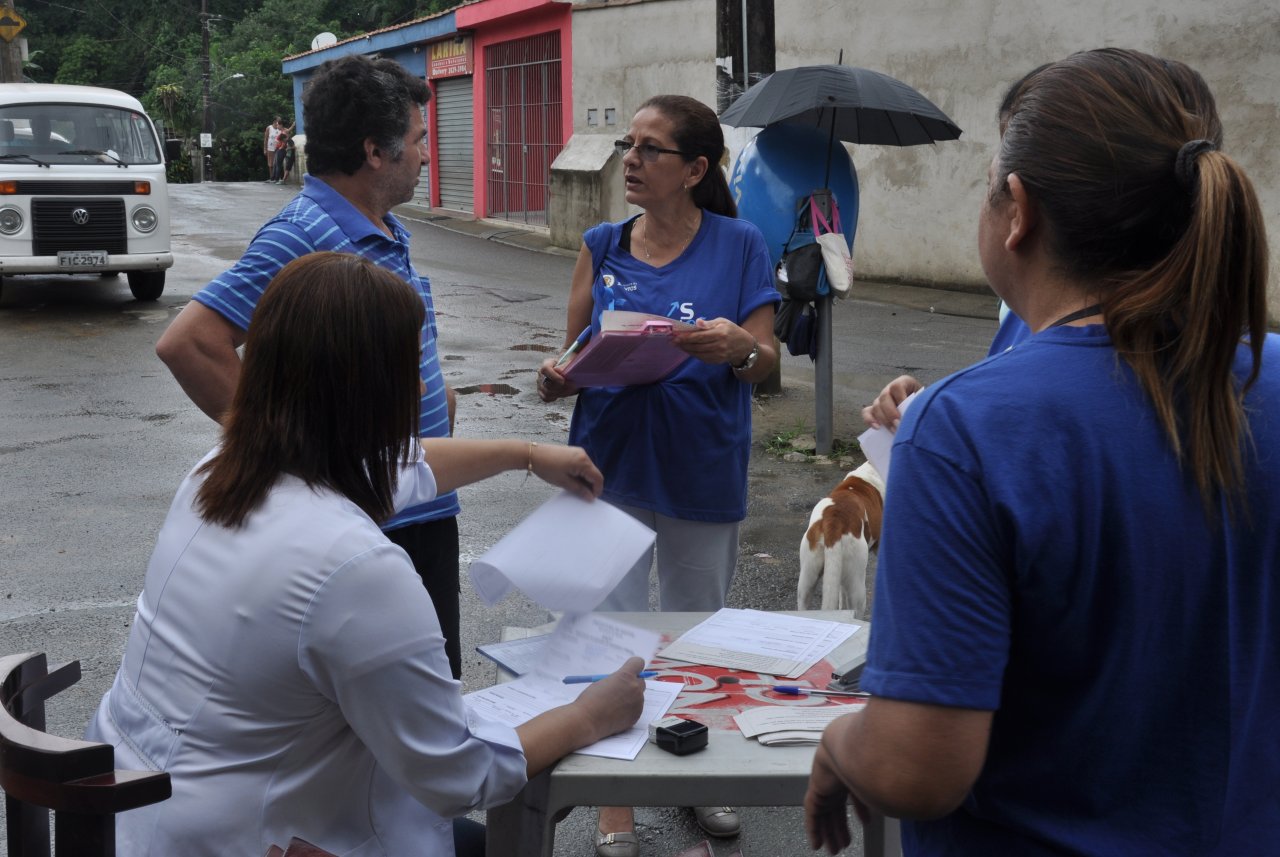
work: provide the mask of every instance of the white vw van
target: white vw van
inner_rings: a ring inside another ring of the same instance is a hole
[[[156,300],[163,292],[166,269],[173,266],[163,145],[139,101],[123,92],[96,87],[37,84],[0,84],[0,277],[24,274],[97,274],[107,277],[126,272],[131,293],[139,300]]]

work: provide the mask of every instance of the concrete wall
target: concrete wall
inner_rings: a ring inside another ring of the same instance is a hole
[[[1273,320],[1280,309],[1280,4],[1272,0],[1136,0],[1124,3],[1090,0],[1075,4],[1039,0],[777,0],[775,30],[778,68],[838,61],[879,70],[911,84],[936,103],[966,132],[958,141],[902,149],[872,146],[850,147],[860,179],[860,212],[854,260],[861,277],[986,288],[975,249],[976,217],[997,135],[994,113],[1007,86],[1031,68],[1078,50],[1110,45],[1131,47],[1182,60],[1202,73],[1217,97],[1226,132],[1226,150],[1244,166],[1256,185],[1272,235],[1271,298]],[[714,106],[715,0],[574,0],[574,132],[621,134],[639,102],[656,92],[683,92]],[[587,108],[617,107],[618,128],[586,127]],[[736,155],[745,135],[726,128],[729,145]]]
[[[1225,151],[1240,162],[1255,183],[1272,236],[1270,295],[1273,320],[1280,311],[1280,72],[1280,5],[1272,0],[1135,0],[1124,4],[1095,0],[1070,5],[1046,0],[784,0],[776,17],[777,68],[834,61],[843,48],[845,63],[877,69],[914,85],[966,131],[959,141],[901,149],[872,146],[850,146],[859,177],[861,212],[854,261],[862,277],[929,282],[957,281],[982,288],[984,281],[975,249],[976,217],[985,185],[985,172],[998,138],[994,113],[1006,88],[1028,70],[1078,50],[1107,46],[1130,47],[1184,61],[1202,74],[1217,98],[1225,130]]]
[[[548,216],[552,244],[577,250],[583,230],[604,220],[617,221],[638,210],[626,204],[623,194],[621,159],[612,153],[611,142],[625,135],[637,107],[654,94],[675,93],[691,95],[714,107],[716,98],[714,57],[716,45],[715,0],[651,0],[637,3],[575,4],[572,18],[573,60],[572,138],[552,167]],[[598,161],[601,172],[593,178],[585,170]],[[595,111],[596,125],[588,125],[588,111]],[[613,124],[607,124],[607,111],[612,113]]]
[[[548,223],[551,242],[557,246],[576,249],[581,245],[583,231],[604,220],[620,219],[628,208],[625,202],[621,161],[614,151],[612,137],[599,134],[579,134],[572,137],[552,164],[549,187],[552,202],[548,210]]]
[[[573,133],[624,134],[639,104],[655,94],[678,93],[694,97],[714,107],[716,99],[714,58],[716,49],[715,0],[653,0],[640,3],[599,6],[575,3],[572,19],[574,68],[573,85]],[[618,125],[609,128],[603,125],[605,108],[615,108]],[[593,128],[587,125],[587,110],[597,107],[602,125]]]

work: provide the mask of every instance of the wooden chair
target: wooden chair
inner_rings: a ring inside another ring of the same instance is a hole
[[[45,701],[78,681],[81,675],[79,661],[69,663],[49,673],[44,654],[25,653],[0,657],[0,789],[5,793],[9,857],[51,857],[48,812],[54,811],[54,839],[59,854],[68,857],[113,857],[115,853],[115,814],[168,799],[172,792],[168,773],[123,771],[115,770],[112,745],[56,737],[45,733]]]

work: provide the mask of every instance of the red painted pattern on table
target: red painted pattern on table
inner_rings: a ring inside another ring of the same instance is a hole
[[[856,711],[866,700],[813,696],[793,696],[778,694],[767,690],[772,685],[808,686],[818,689],[825,689],[832,675],[833,665],[824,658],[798,678],[792,679],[766,674],[664,659],[659,652],[645,668],[660,672],[653,680],[684,683],[685,689],[673,704],[668,714],[692,718],[714,730],[739,731],[732,717],[749,708],[768,705],[806,707],[839,705]],[[672,639],[665,634],[663,640],[664,648]],[[725,694],[717,699],[712,696]]]

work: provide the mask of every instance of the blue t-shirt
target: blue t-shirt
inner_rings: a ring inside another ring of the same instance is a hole
[[[1180,469],[1148,398],[1100,325],[1052,328],[929,387],[906,414],[894,444],[865,689],[886,698],[995,711],[986,765],[962,807],[940,821],[904,824],[906,853],[931,855],[1148,854],[1242,855],[1268,853],[1280,840],[1280,526],[1280,338],[1267,336],[1263,373],[1245,401],[1253,442],[1245,445],[1248,516],[1217,527],[1206,519],[1194,481]],[[1242,377],[1250,357],[1242,347],[1235,371]]]
[[[751,442],[751,385],[739,380],[728,365],[710,365],[692,357],[660,383],[639,386],[588,388],[579,393],[570,430],[570,443],[584,446],[605,477],[604,497],[612,502],[640,507],[679,519],[712,522],[735,522],[745,518],[747,469]],[[600,313],[606,309],[646,312],[687,322],[722,317],[741,323],[759,307],[780,302],[764,238],[754,224],[704,211],[699,231],[679,258],[657,269],[633,256],[619,246],[624,223],[602,223],[583,234],[594,265],[592,329],[600,331]]]
[[[302,191],[291,200],[279,214],[261,227],[239,261],[196,294],[194,299],[242,329],[247,329],[258,300],[273,277],[290,261],[314,251],[331,251],[359,254],[405,280],[417,290],[425,303],[426,315],[422,336],[420,372],[426,391],[420,402],[419,434],[423,437],[448,437],[449,431],[447,400],[438,356],[436,322],[429,280],[415,271],[409,256],[409,233],[391,213],[384,220],[396,238],[389,238],[344,197],[319,178],[307,174]],[[384,524],[384,529],[394,529],[409,524],[457,516],[460,509],[456,493],[447,493],[428,503],[404,510]]]
[[[998,329],[989,349],[988,356],[999,354],[1031,336],[1030,330],[1025,323],[1002,303]]]

